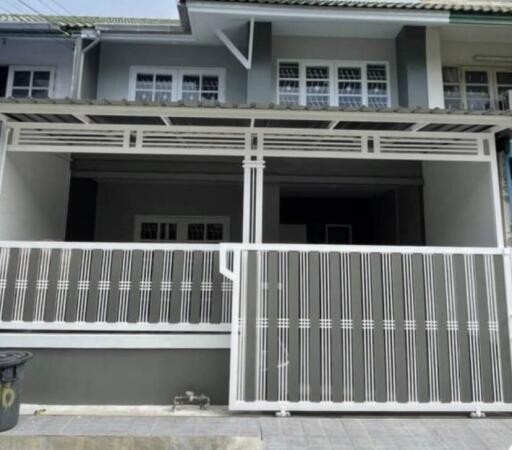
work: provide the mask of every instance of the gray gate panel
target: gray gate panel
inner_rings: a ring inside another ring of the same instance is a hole
[[[269,252],[268,257],[268,311],[268,336],[267,368],[267,397],[268,401],[278,401],[278,356],[277,352],[279,343],[278,338],[278,325],[277,321],[278,315],[278,254],[275,252]]]
[[[183,251],[175,251],[173,256],[172,277],[172,285],[173,287],[171,295],[170,320],[171,323],[179,323],[180,321],[181,308],[182,296],[182,286],[183,272],[184,258],[185,256]]]
[[[467,303],[468,301],[465,277],[464,257],[456,254],[453,258],[457,312],[457,316],[459,329],[458,336],[459,347],[460,383],[461,402],[468,402],[472,401],[471,389],[469,343],[468,339],[467,312]]]
[[[23,315],[23,321],[32,321],[34,317],[35,296],[36,292],[36,286],[38,278],[39,267],[41,255],[41,250],[37,249],[32,249],[30,253],[30,257],[28,270],[27,277],[27,286],[25,296],[25,301]]]
[[[496,298],[499,322],[499,334],[501,354],[501,368],[504,402],[512,402],[512,371],[509,328],[511,325],[508,319],[507,300],[505,285],[505,271],[502,257],[496,256],[494,257],[496,288]]]
[[[205,258],[203,252],[193,252],[192,257],[192,286],[190,310],[190,323],[196,324],[200,322],[201,316],[202,275],[205,262]],[[252,276],[247,278],[253,278]]]
[[[213,324],[220,324],[222,321],[222,285],[224,278],[219,269],[219,253],[214,251],[213,258],[213,275],[212,280],[213,284],[212,289],[212,301],[210,321]]]
[[[340,402],[344,400],[344,394],[343,390],[344,382],[343,378],[342,357],[343,349],[341,335],[341,273],[340,260],[341,254],[333,253],[329,253],[329,259],[330,263],[329,265],[330,271],[329,275],[330,285],[330,302],[332,327],[331,336],[332,391],[332,399],[336,402]]]
[[[286,280],[288,287],[289,311],[289,322],[288,353],[289,357],[288,374],[288,400],[295,402],[300,401],[300,379],[299,364],[300,358],[299,345],[299,257],[297,252],[290,252],[288,255],[288,280]]]
[[[110,291],[108,299],[107,316],[107,322],[118,322],[120,294],[120,285],[121,275],[123,260],[123,256],[124,252],[119,250],[114,250],[112,254],[112,262],[110,286]]]
[[[47,295],[44,315],[45,321],[50,322],[55,320],[56,307],[57,291],[62,252],[62,250],[56,250],[58,249],[52,251],[50,259],[50,264],[48,278],[49,283]]]
[[[102,264],[104,252],[101,250],[93,250],[91,258],[90,275],[89,279],[90,281],[90,285],[86,311],[86,322],[93,322],[97,321],[98,314],[99,292],[99,282],[101,275]]]
[[[138,322],[139,314],[139,302],[141,290],[140,289],[140,284],[142,277],[142,269],[144,254],[144,252],[139,250],[134,250],[132,254],[132,267],[131,288],[129,297],[128,314],[128,323],[134,323]]]
[[[474,257],[477,310],[479,325],[479,346],[480,368],[481,385],[482,401],[487,402],[494,402],[493,390],[492,367],[491,354],[488,305],[489,299],[487,294],[486,275],[484,257],[480,255]]]
[[[313,403],[321,401],[321,369],[320,324],[320,256],[318,252],[312,252],[309,256],[309,290],[310,312],[311,323],[310,336],[310,352],[309,356],[310,368],[310,399]]]
[[[450,370],[447,328],[447,306],[446,287],[445,266],[442,255],[434,255],[433,260],[434,286],[434,290],[435,308],[438,326],[437,339],[439,386],[439,394],[441,402],[448,403],[452,401],[452,395],[450,383]]]
[[[79,284],[81,267],[83,254],[83,250],[72,249],[71,254],[71,259],[69,271],[69,286],[65,303],[65,322],[75,322],[77,319],[79,288]]]
[[[393,254],[391,258],[392,270],[394,300],[393,304],[394,312],[393,310],[396,325],[395,342],[395,362],[396,378],[397,382],[396,387],[396,396],[397,402],[408,402],[407,379],[407,369],[405,339],[404,318],[404,302],[403,279],[402,256],[398,254]]]
[[[358,253],[352,253],[350,256],[350,271],[351,293],[351,299],[352,303],[351,308],[353,319],[352,347],[353,361],[353,398],[355,402],[364,402],[366,399],[364,385],[365,375],[363,357],[364,353],[362,327],[362,288],[361,255]]]
[[[15,294],[15,288],[18,264],[19,257],[20,253],[20,249],[12,248],[10,251],[10,255],[8,265],[6,281],[6,287],[4,295],[4,300],[3,309],[2,320],[7,321],[12,320],[13,314]]]
[[[386,380],[385,359],[386,355],[384,341],[383,312],[383,294],[382,265],[381,256],[376,254],[372,254],[370,259],[371,263],[370,267],[371,275],[372,305],[372,309],[374,324],[373,344],[374,362],[375,401],[384,403],[387,399],[386,388]]]
[[[164,256],[164,251],[153,251],[153,259],[151,283],[151,289],[149,309],[149,323],[157,323],[160,321],[160,317],[162,305],[161,303],[163,270]]]
[[[416,346],[417,392],[419,402],[429,402],[429,385],[427,351],[426,328],[425,324],[426,318],[426,308],[424,270],[423,259],[421,255],[412,255],[413,274],[414,308],[416,327],[416,336],[415,334]]]
[[[250,251],[247,254],[247,269],[246,273],[248,274],[244,288],[246,297],[245,304],[245,353],[251,356],[245,359],[245,401],[252,401],[256,400],[255,390],[256,378],[255,380],[256,366],[256,359],[260,357],[256,339],[256,327],[258,292],[261,281],[261,275],[258,262],[259,256],[258,252]]]

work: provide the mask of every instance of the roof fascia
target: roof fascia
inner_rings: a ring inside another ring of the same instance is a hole
[[[393,14],[389,14],[389,10],[353,8],[313,7],[274,5],[239,5],[231,3],[216,3],[197,1],[187,1],[188,14],[218,14],[243,18],[266,19],[272,18],[279,19],[299,19],[312,20],[367,21],[414,24],[449,24],[450,15],[449,11],[401,10],[393,10]]]

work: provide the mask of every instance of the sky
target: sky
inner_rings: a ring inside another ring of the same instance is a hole
[[[101,16],[117,16],[136,17],[159,18],[165,19],[178,17],[176,6],[176,0],[0,0],[0,13],[27,14],[45,14]]]

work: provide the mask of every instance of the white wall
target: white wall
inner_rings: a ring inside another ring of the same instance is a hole
[[[70,97],[71,93],[71,85],[73,62],[73,41],[55,40],[33,40],[8,38],[0,42],[0,65],[22,65],[45,66],[53,67],[55,69],[54,92],[53,97],[58,98]]]
[[[69,161],[65,155],[26,153],[13,154],[8,152],[0,197],[0,240],[65,240],[70,174],[70,166]]]
[[[451,41],[442,41],[442,59],[443,65],[467,66],[471,66],[512,67],[510,63],[499,63],[476,61],[473,58],[478,55],[499,56],[512,57],[512,43],[486,42],[473,42]]]
[[[276,79],[277,59],[305,59],[355,61],[383,61],[389,63],[391,86],[391,102],[394,107],[398,104],[398,88],[396,66],[395,39],[365,39],[361,38],[355,39],[341,38],[274,36],[272,48],[274,63],[274,75]],[[274,92],[277,93],[277,82],[274,78]]]
[[[423,162],[426,245],[435,246],[474,246],[491,247],[497,245],[495,220],[492,194],[490,165],[486,163],[466,162]]]

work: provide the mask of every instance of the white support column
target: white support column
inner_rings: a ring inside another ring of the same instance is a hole
[[[444,99],[442,75],[442,64],[441,41],[439,28],[433,27],[426,27],[426,56],[427,78],[428,98],[429,108],[444,108]]]
[[[2,184],[4,175],[5,165],[7,153],[7,148],[9,136],[11,132],[11,128],[7,126],[7,122],[4,121],[0,121],[0,195],[2,191]]]
[[[260,135],[248,135],[247,142],[247,152],[243,162],[244,172],[244,188],[243,211],[243,243],[261,243],[263,230],[263,178],[265,163],[261,150],[262,142]]]
[[[501,193],[496,149],[495,136],[491,135],[488,140],[489,153],[491,158],[490,167],[491,185],[493,200],[493,204],[495,215],[496,237],[496,245],[501,248],[505,246],[504,231],[504,226],[502,212]]]

